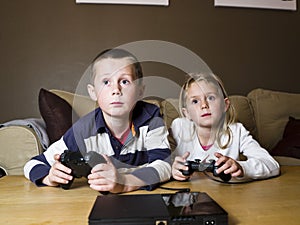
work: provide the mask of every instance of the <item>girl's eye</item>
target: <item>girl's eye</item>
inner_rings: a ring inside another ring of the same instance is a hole
[[[198,102],[198,100],[196,99],[194,99],[190,102],[193,104],[197,104]]]
[[[216,99],[215,96],[211,95],[209,96],[207,96],[207,100],[210,101],[214,101]]]

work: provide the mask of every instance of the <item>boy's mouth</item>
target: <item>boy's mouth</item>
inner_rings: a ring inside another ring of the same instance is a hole
[[[116,105],[116,106],[124,104],[121,102],[117,101],[115,102],[111,102],[111,105]]]

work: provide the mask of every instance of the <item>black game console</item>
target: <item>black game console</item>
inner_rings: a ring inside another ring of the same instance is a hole
[[[71,186],[75,178],[86,177],[91,173],[91,169],[96,165],[102,163],[106,163],[106,161],[103,157],[103,156],[94,151],[87,152],[84,156],[78,151],[65,150],[61,155],[59,161],[64,165],[72,170],[71,174],[73,178],[68,184],[61,184],[62,189],[69,189]]]
[[[226,182],[230,181],[231,177],[231,174],[225,174],[224,172],[218,173],[215,171],[219,168],[224,164],[220,164],[219,166],[215,166],[215,160],[210,160],[210,162],[208,163],[203,163],[198,159],[194,160],[196,161],[187,161],[183,164],[188,167],[188,170],[181,170],[182,174],[186,176],[190,176],[193,172],[197,171],[199,172],[203,172],[207,171],[208,172],[212,172],[215,177],[219,177],[225,182]]]
[[[98,196],[90,213],[88,220],[90,225],[228,225],[228,215],[226,211],[204,192],[180,192],[173,194],[158,194],[124,195],[114,195]]]

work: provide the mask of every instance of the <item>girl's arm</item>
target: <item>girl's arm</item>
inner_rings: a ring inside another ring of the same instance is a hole
[[[242,167],[244,172],[244,176],[254,179],[262,179],[270,177],[280,175],[280,167],[278,163],[269,153],[266,149],[262,148],[259,144],[249,133],[244,126],[240,124],[240,152],[247,157],[247,161],[239,161],[239,163]]]

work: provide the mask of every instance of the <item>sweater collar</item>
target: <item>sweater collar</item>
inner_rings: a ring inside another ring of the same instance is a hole
[[[156,112],[158,107],[154,106],[153,108],[153,104],[150,104],[142,101],[138,101],[135,106],[133,112],[132,118],[132,122],[134,126],[135,132],[137,133],[140,127],[152,119]],[[110,133],[110,131],[105,122],[102,110],[98,107],[95,114],[96,128],[98,132],[99,133],[103,133],[105,132]]]

